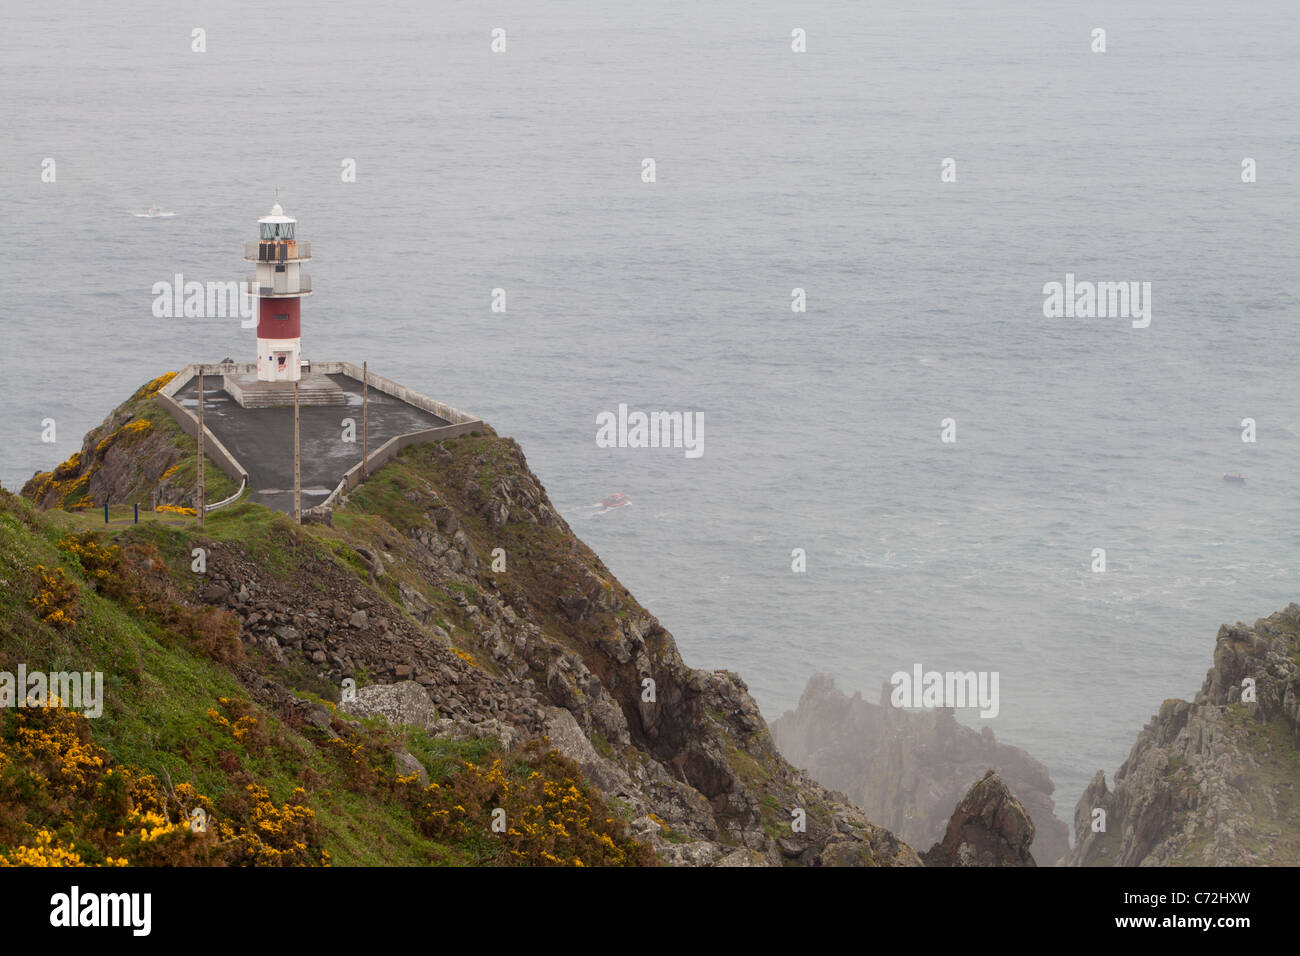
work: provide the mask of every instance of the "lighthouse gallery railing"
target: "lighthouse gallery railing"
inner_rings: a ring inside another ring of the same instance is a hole
[[[282,262],[311,259],[311,241],[303,240],[290,241],[280,240],[246,240],[244,244],[244,259],[250,261]]]

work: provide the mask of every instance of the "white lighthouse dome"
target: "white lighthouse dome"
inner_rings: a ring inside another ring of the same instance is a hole
[[[276,202],[268,215],[258,219],[259,223],[293,223],[297,220],[287,216],[279,203]]]

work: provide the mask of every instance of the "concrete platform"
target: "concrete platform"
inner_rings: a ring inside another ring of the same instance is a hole
[[[262,408],[284,406],[292,407],[294,400],[294,382],[272,382],[260,381],[255,373],[238,373],[224,376],[222,382],[224,389],[243,408]],[[331,376],[304,371],[298,389],[298,403],[300,407],[315,406],[348,405],[348,400],[344,391]]]
[[[213,379],[205,383],[204,424],[249,472],[250,499],[291,515],[293,507],[293,407],[244,408]],[[362,385],[346,374],[316,375],[330,381],[346,401],[344,405],[300,407],[302,507],[304,511],[323,502],[362,455]],[[447,420],[372,387],[369,391],[369,446],[372,452],[391,437],[450,424]],[[197,380],[190,380],[173,397],[186,411],[197,413]],[[355,421],[355,444],[344,441],[344,418]]]

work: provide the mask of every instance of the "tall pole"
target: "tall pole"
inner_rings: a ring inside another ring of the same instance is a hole
[[[301,493],[300,472],[299,407],[299,382],[295,380],[294,385],[294,499],[293,506],[294,522],[301,524],[300,491]]]
[[[365,480],[367,476],[368,440],[368,362],[363,360],[363,450],[361,474],[362,479]]]
[[[204,467],[205,451],[204,398],[204,367],[200,364],[198,374],[198,390],[197,473],[198,484],[197,495],[197,517],[199,526],[203,528],[205,508],[205,471]]]

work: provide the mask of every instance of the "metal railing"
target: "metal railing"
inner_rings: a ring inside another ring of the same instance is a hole
[[[284,262],[311,259],[310,241],[302,240],[295,241],[275,240],[246,240],[244,247],[244,258],[248,261]]]
[[[234,494],[223,500],[213,504],[205,504],[205,512],[211,512],[235,502],[242,497],[247,487],[247,476],[241,477],[240,485],[238,489]],[[205,427],[205,431],[210,435],[210,430]]]

